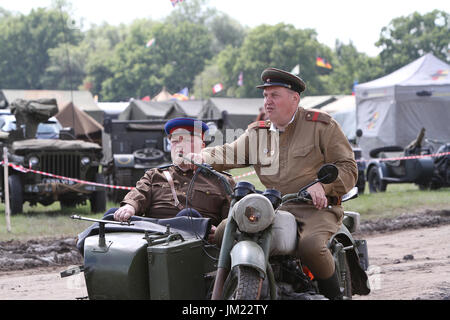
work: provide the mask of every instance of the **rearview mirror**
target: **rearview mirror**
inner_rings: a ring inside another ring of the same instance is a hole
[[[317,175],[320,182],[325,184],[329,184],[333,182],[337,179],[338,173],[338,168],[333,164],[324,164],[319,170]]]

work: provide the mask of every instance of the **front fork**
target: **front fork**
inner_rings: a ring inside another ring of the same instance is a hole
[[[343,244],[336,241],[334,241],[334,242],[331,246],[331,251],[333,255],[335,262],[339,278],[340,285],[343,289],[347,287],[345,286],[352,285],[345,282],[346,281],[346,277],[348,270],[347,271],[348,266],[346,256],[346,251],[354,248],[354,246],[353,245],[346,247],[343,246]]]
[[[234,204],[234,200],[232,200],[226,226],[224,232],[219,258],[217,272],[211,299],[214,300],[222,299],[223,287],[226,279],[231,268],[231,252],[235,244],[236,237],[237,225],[235,221],[232,217],[231,210]],[[270,281],[273,277],[273,274],[268,262],[272,235],[271,230],[271,226],[262,232],[261,236],[257,242],[252,239],[262,250],[264,256],[265,266],[262,268],[268,273],[271,295],[273,293],[275,284]],[[240,252],[234,252],[234,256],[239,256]],[[261,254],[261,250],[255,250],[257,254]],[[248,253],[243,253],[242,256],[249,256]],[[248,248],[248,246],[244,246],[242,247]]]

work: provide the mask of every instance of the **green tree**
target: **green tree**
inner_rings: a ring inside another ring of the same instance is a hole
[[[41,8],[34,9],[27,15],[11,15],[4,18],[0,19],[0,87],[5,88],[36,89],[40,89],[44,88],[42,78],[50,62],[49,49],[55,48],[62,43],[75,45],[79,43],[81,39],[81,34],[80,30],[67,28],[68,14],[54,9],[46,9]]]
[[[388,26],[382,28],[380,39],[376,42],[376,46],[381,48],[380,58],[386,73],[392,72],[408,63],[412,62],[430,51],[439,58],[450,63],[450,56],[448,52],[450,40],[450,17],[449,13],[443,11],[435,10],[423,15],[416,12],[406,17],[401,17],[393,19]]]
[[[145,27],[145,20],[134,22],[125,40],[117,45],[112,58],[107,63],[112,76],[102,83],[102,96],[107,100],[127,100],[131,97],[137,98],[158,93],[164,85],[169,91],[177,92],[185,87],[192,88],[195,75],[202,71],[205,63],[211,56],[211,37],[207,29],[203,26],[187,22],[175,24],[161,23],[155,23],[150,27]],[[154,39],[154,43],[149,47],[145,45],[150,39]]]
[[[317,41],[317,35],[315,31],[311,29],[297,29],[291,25],[281,23],[273,26],[269,25],[261,25],[249,31],[241,47],[229,54],[225,53],[220,56],[218,60],[219,68],[223,77],[223,82],[227,91],[227,95],[238,97],[261,97],[261,91],[255,88],[261,82],[260,77],[262,71],[268,67],[275,67],[290,71],[299,63],[301,71],[300,75],[305,81],[307,85],[307,95],[315,95],[324,92],[325,88],[315,67],[315,59],[317,55],[328,56],[332,55],[332,50]],[[244,76],[244,82],[243,86],[238,86],[237,81],[241,71]]]
[[[344,44],[337,40],[336,42],[333,61],[333,71],[327,76],[323,76],[322,80],[325,84],[328,94],[351,94],[354,82],[363,83],[382,76],[384,71],[381,65],[379,57],[372,58],[363,53],[359,53],[351,41],[349,44]]]

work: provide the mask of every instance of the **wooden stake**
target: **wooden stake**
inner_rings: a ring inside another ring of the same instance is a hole
[[[7,232],[11,232],[10,211],[9,187],[8,170],[9,172],[8,163],[7,148],[3,146],[3,151],[4,171],[4,188],[5,208],[5,214],[6,222]]]

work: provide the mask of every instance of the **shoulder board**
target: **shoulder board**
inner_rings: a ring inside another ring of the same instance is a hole
[[[271,126],[271,122],[270,120],[266,120],[264,121],[258,121],[251,123],[248,127],[248,129],[269,129]]]
[[[160,170],[165,170],[175,165],[173,164],[169,164],[167,165],[163,165],[156,168]]]
[[[323,112],[315,111],[307,111],[305,117],[305,118],[307,121],[320,122],[327,124],[329,124],[331,120],[331,116]]]

